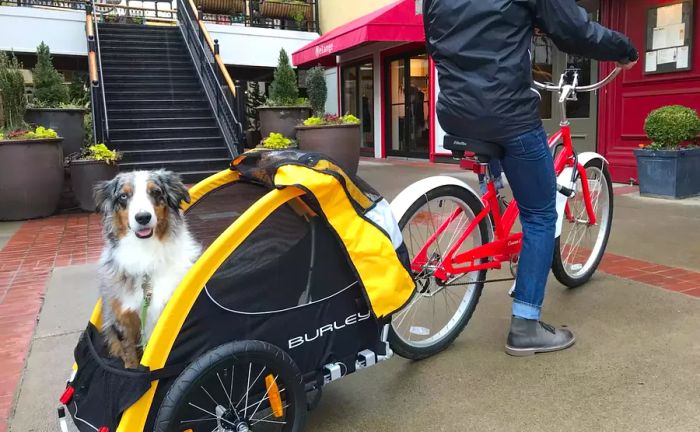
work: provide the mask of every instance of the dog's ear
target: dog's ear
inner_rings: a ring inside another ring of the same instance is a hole
[[[155,179],[162,189],[168,205],[175,210],[180,210],[180,203],[184,201],[189,204],[191,200],[188,190],[182,182],[178,174],[170,171],[161,170],[154,172]]]
[[[98,182],[93,189],[93,194],[97,210],[104,214],[111,212],[113,199],[118,183],[117,176],[111,180]]]

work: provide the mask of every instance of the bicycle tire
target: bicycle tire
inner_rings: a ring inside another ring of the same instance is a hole
[[[429,344],[421,346],[407,342],[397,332],[394,318],[399,316],[405,309],[411,305],[416,296],[423,295],[418,288],[406,307],[394,315],[390,329],[389,338],[390,346],[395,353],[402,357],[413,360],[421,360],[434,355],[444,350],[453,343],[467,325],[478,303],[483,287],[483,282],[472,285],[473,289],[470,299],[458,317],[452,317],[451,321],[457,319],[450,330],[442,337]],[[462,187],[450,185],[436,187],[417,198],[404,214],[399,217],[399,226],[404,234],[404,240],[407,241],[405,230],[408,224],[416,215],[425,204],[442,199],[459,200],[474,215],[478,215],[483,209],[483,205],[479,197]],[[488,218],[483,218],[478,227],[478,231],[481,241],[477,246],[488,243],[490,238],[489,231]],[[477,281],[484,281],[486,270],[475,272]],[[409,256],[412,260],[415,253],[408,243]]]
[[[584,166],[587,172],[591,170],[598,170],[605,182],[604,189],[607,194],[607,210],[601,209],[600,214],[595,214],[600,222],[604,224],[595,245],[591,250],[580,271],[573,273],[572,265],[567,263],[570,252],[564,252],[566,241],[563,245],[561,236],[556,238],[552,267],[552,271],[557,280],[568,288],[576,288],[588,282],[597,269],[604,255],[612,228],[614,199],[612,183],[607,163],[601,159],[594,159],[587,162]],[[576,195],[582,198],[583,194],[580,178],[576,182]],[[564,219],[564,224],[568,223]]]
[[[207,352],[186,368],[176,380],[168,391],[159,409],[156,421],[155,432],[178,432],[182,430],[182,423],[190,422],[193,432],[210,431],[212,426],[218,427],[210,420],[202,425],[201,420],[182,420],[185,410],[195,411],[191,409],[193,401],[206,401],[209,413],[215,412],[217,407],[211,409],[211,402],[220,402],[238,412],[232,417],[233,413],[229,413],[223,430],[238,430],[231,422],[237,422],[236,418],[245,417],[239,406],[241,401],[234,405],[231,401],[239,399],[239,393],[234,393],[234,389],[241,389],[235,379],[235,366],[239,364],[264,365],[271,375],[277,374],[274,380],[284,399],[281,403],[292,404],[291,410],[288,405],[284,412],[285,425],[279,426],[281,432],[301,432],[304,426],[307,412],[305,395],[302,376],[294,362],[284,351],[273,345],[262,341],[237,341],[224,344]],[[249,384],[251,376],[250,369],[247,383],[241,380],[247,396],[253,390],[263,404],[258,404],[250,419],[245,420],[251,431],[256,431],[255,422],[261,419],[254,417],[262,405],[272,411],[271,404],[261,397],[261,392],[265,393],[266,382],[260,381],[260,386],[256,386],[256,382]],[[229,376],[231,389],[230,394],[225,391]],[[206,391],[204,386],[210,381],[214,383]],[[245,366],[239,378],[245,378]],[[224,374],[230,365],[231,375]],[[244,404],[247,412],[248,398]],[[292,421],[286,422],[288,414]],[[251,411],[256,403],[251,402]],[[221,381],[221,390],[217,387]],[[269,390],[267,396],[269,402]]]

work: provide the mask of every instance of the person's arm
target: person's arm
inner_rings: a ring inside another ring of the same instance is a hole
[[[558,48],[565,52],[604,61],[615,61],[623,65],[634,63],[638,60],[638,52],[627,36],[607,28],[591,20],[585,10],[577,5],[575,0],[535,0],[535,9],[534,13],[536,25],[551,38]]]

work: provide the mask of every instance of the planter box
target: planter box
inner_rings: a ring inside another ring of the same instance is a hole
[[[232,15],[246,12],[245,11],[245,4],[244,0],[196,0],[196,5],[201,8],[203,13],[220,14]]]
[[[119,170],[117,164],[107,164],[103,161],[83,160],[72,160],[70,164],[71,182],[73,191],[81,209],[85,211],[92,212],[96,211],[96,205],[94,201],[93,192],[95,186],[98,182],[110,180],[118,174]]]
[[[288,3],[280,1],[266,0],[260,6],[261,15],[264,17],[282,19],[292,18],[292,19],[298,15],[303,15],[306,20],[311,20],[312,16],[312,9],[310,4],[294,3]]]
[[[296,139],[296,127],[309,117],[312,110],[308,107],[259,107],[258,110],[260,119],[261,133],[263,139],[268,137],[270,133],[282,133],[286,138]]]
[[[60,109],[38,108],[30,108],[26,110],[25,119],[28,123],[53,129],[63,138],[63,152],[66,156],[81,151],[85,140],[84,120],[85,110],[81,109]]]
[[[0,142],[0,221],[22,220],[49,216],[56,211],[63,188],[64,178],[63,154],[60,137],[53,139],[21,140],[5,140]]]
[[[338,164],[348,175],[353,176],[357,173],[360,155],[361,137],[359,124],[351,124],[347,125],[317,126],[301,126],[297,127],[297,136],[300,150],[323,153]]]
[[[635,149],[634,152],[636,156],[641,195],[677,199],[700,195],[700,149],[672,150],[663,150],[655,151],[651,150]]]

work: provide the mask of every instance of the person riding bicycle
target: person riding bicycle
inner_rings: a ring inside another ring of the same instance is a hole
[[[552,157],[538,109],[541,97],[532,87],[531,40],[535,26],[547,35],[562,51],[603,61],[614,61],[627,70],[638,61],[638,52],[627,36],[606,28],[591,20],[585,10],[577,5],[575,0],[422,0],[427,48],[437,67],[440,90],[437,106],[438,121],[448,134],[500,146],[505,153],[501,163],[519,207],[523,234],[523,242],[513,297],[511,325],[505,351],[512,355],[524,355],[562,350],[572,346],[576,338],[569,329],[552,327],[540,321],[545,289],[554,251],[556,220],[556,181]]]

